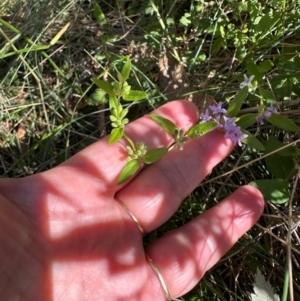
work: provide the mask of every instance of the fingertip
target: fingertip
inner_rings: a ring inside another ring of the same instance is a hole
[[[222,218],[224,224],[226,221],[233,226],[232,239],[232,244],[255,224],[260,217],[263,212],[264,208],[264,200],[263,196],[259,190],[252,186],[248,185],[245,185],[240,187],[234,192],[216,206],[204,214],[205,215],[207,214],[212,217],[215,214]]]
[[[212,267],[236,242],[239,238],[255,224],[263,211],[264,205],[264,200],[262,195],[258,189],[249,185],[246,185],[239,188],[217,205],[191,221],[184,226],[170,232],[150,245],[147,249],[147,253],[152,257],[159,266],[164,278],[169,286],[170,291],[174,297],[180,296],[190,290],[199,281],[206,271]]]
[[[242,200],[247,203],[247,208],[251,208],[253,212],[257,214],[257,219],[260,217],[264,210],[265,203],[264,198],[262,194],[258,189],[253,186],[249,185],[245,185],[240,187],[239,187],[236,192],[236,193],[240,193],[242,194],[241,199]]]

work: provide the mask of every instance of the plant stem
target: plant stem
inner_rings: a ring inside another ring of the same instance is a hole
[[[133,150],[136,151],[136,150],[135,146],[133,142],[130,138],[131,137],[127,136],[124,132],[123,136],[128,142]]]

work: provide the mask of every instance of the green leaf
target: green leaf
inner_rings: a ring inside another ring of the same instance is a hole
[[[279,178],[288,179],[296,168],[293,154],[296,152],[296,149],[292,147],[288,147],[288,148],[281,151],[273,154],[265,158],[266,163],[268,170],[274,177]],[[269,153],[285,145],[274,137],[270,136],[266,144],[266,153]]]
[[[128,118],[124,118],[121,122],[124,126],[125,125],[129,123],[129,119]]]
[[[241,139],[242,142],[247,145],[261,151],[264,151],[265,149],[264,145],[253,135],[249,132],[241,128],[242,133],[248,135],[247,138],[245,138]]]
[[[93,78],[92,81],[94,83],[100,88],[110,95],[114,95],[115,93],[113,91],[113,86],[109,83],[105,81],[99,79]]]
[[[118,71],[117,73],[118,81],[121,83],[125,82],[124,81],[124,79],[121,73]]]
[[[268,118],[266,120],[270,123],[282,129],[289,131],[296,132],[300,132],[300,128],[290,119],[286,117],[279,114],[270,114],[272,115]]]
[[[100,26],[102,26],[106,24],[107,23],[105,15],[102,10],[101,8],[96,1],[97,0],[93,0],[93,14],[96,19],[98,22]]]
[[[276,102],[276,100],[273,94],[270,90],[262,89],[259,90],[262,97],[264,101],[268,103],[268,104]]]
[[[121,115],[123,111],[123,108],[121,104],[119,102],[117,106],[114,110],[112,110],[115,116],[117,116],[119,118]]]
[[[114,95],[110,95],[109,98],[109,106],[111,110],[113,109],[117,109],[119,104],[119,102],[116,96]]]
[[[279,155],[275,154],[272,155],[265,158],[265,159],[268,171],[275,177],[279,177],[285,179],[289,179],[295,169],[295,163],[292,157],[283,157]]]
[[[170,26],[175,26],[175,22],[173,17],[168,17],[170,18],[166,18],[166,24]]]
[[[138,101],[144,99],[148,97],[148,94],[146,92],[135,90],[130,90],[129,94],[123,95],[122,94],[122,99],[126,101]]]
[[[150,116],[152,119],[154,121],[160,126],[168,133],[172,135],[177,127],[173,122],[161,116],[155,114],[151,114]]]
[[[153,149],[148,151],[145,155],[144,157],[144,161],[146,164],[150,164],[155,162],[162,158],[168,151],[168,148],[156,148],[158,149]]]
[[[222,37],[225,38],[226,33],[225,32],[224,26],[220,25],[219,30]]]
[[[275,294],[273,289],[270,283],[266,281],[264,277],[259,269],[257,269],[257,272],[255,276],[254,291],[255,292],[251,294],[251,301],[280,301],[279,295]]]
[[[127,59],[122,69],[121,73],[123,78],[123,82],[127,80],[129,77],[131,69],[131,63],[130,59]]]
[[[261,85],[263,82],[262,74],[260,73],[258,68],[254,62],[253,61],[249,61],[248,63],[247,61],[247,73],[255,76],[255,80],[257,81],[258,85]]]
[[[122,88],[122,97],[123,95],[127,95],[129,94],[131,90],[131,86],[125,81],[123,84],[121,90]]]
[[[119,121],[118,120],[114,115],[110,115],[110,120],[113,122]]]
[[[120,114],[119,118],[122,119],[128,114],[128,109],[123,109],[121,113]]]
[[[260,191],[263,195],[265,200],[271,202],[275,204],[283,204],[287,202],[289,200],[290,196],[289,189],[289,185],[288,181],[281,179],[268,179],[266,180],[257,180],[249,183],[249,185],[253,186],[259,189]]]
[[[280,15],[277,13],[276,15],[275,12],[273,16],[271,16],[267,14],[263,16],[258,24],[255,29],[255,31],[259,32],[259,31],[263,32],[268,31],[270,31],[280,19]]]
[[[112,144],[116,143],[117,141],[121,139],[124,133],[124,128],[114,128],[111,132],[109,140],[109,143]]]
[[[272,69],[274,65],[274,64],[271,60],[267,59],[267,60],[262,61],[259,65],[258,67],[259,71],[261,74],[266,73]]]
[[[257,119],[258,114],[254,113],[250,113],[241,116],[236,119],[235,123],[242,128],[245,129],[251,126],[256,122],[256,117]]]
[[[224,38],[221,36],[219,36],[214,42],[212,48],[212,55],[216,55],[224,45]]]
[[[191,24],[191,19],[190,21],[191,15],[190,13],[185,13],[180,19],[179,21],[182,25],[186,27],[190,24]]]
[[[271,152],[272,151],[280,148],[286,145],[286,144],[283,143],[276,138],[272,136],[269,136],[268,143],[267,142],[268,147],[267,148],[267,152]],[[288,147],[287,147],[282,150],[275,153],[281,156],[292,156],[296,155],[297,151],[296,147],[292,145]]]
[[[242,105],[246,98],[248,94],[248,86],[244,86],[237,94],[229,106],[227,110],[227,113],[228,117],[235,117],[240,110]]]
[[[96,90],[90,97],[87,101],[87,104],[90,105],[96,105],[103,104],[107,102],[107,98],[105,97],[107,93],[104,91],[100,89],[96,89]]]
[[[67,30],[71,24],[69,21],[55,36],[50,42],[49,44],[51,45],[55,45],[61,37]]]
[[[122,184],[127,181],[130,177],[134,175],[138,169],[140,165],[140,162],[137,160],[132,160],[128,162],[127,162],[120,175],[117,182],[118,185]]]
[[[218,122],[214,121],[206,121],[208,122],[201,123],[193,126],[188,130],[187,135],[190,138],[195,139],[209,132],[214,129],[218,126]]]

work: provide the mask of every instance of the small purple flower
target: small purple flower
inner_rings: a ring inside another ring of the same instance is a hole
[[[234,122],[236,118],[230,118],[224,117],[225,122],[224,125],[225,134],[225,138],[230,138],[233,142],[235,144],[239,144],[237,145],[242,146],[241,139],[246,138],[248,135],[242,133],[240,127],[235,125]]]
[[[225,123],[223,127],[226,132],[226,134],[229,133],[237,132],[236,131],[237,126],[233,123],[231,122],[226,122],[225,120]]]
[[[216,120],[219,124],[220,126],[221,122],[220,124],[221,115],[216,115],[215,118],[215,122]]]
[[[234,144],[239,144],[237,145],[242,146],[241,139],[246,138],[248,135],[243,134],[240,127],[235,125],[235,123],[236,117],[232,118],[226,117],[228,116],[222,115],[227,113],[226,109],[222,108],[222,102],[219,102],[218,105],[212,105],[208,107],[210,108],[205,110],[205,111],[206,112],[201,114],[200,119],[200,123],[206,122],[210,120],[214,120],[218,122],[218,128],[223,130],[224,132],[225,130],[225,138],[228,138],[232,140]],[[210,116],[214,114],[214,117]]]
[[[209,108],[212,112],[215,115],[219,114],[223,114],[227,113],[227,110],[223,108],[222,107],[223,102],[219,102],[217,106],[215,105],[210,105]]]
[[[236,117],[230,118],[229,118],[225,116],[224,115],[224,120],[225,124],[223,125],[230,126],[235,126],[235,120],[237,119]]]
[[[240,146],[242,146],[241,139],[243,139],[247,137],[248,135],[242,133],[240,127],[238,126],[232,126],[225,129],[225,125],[224,128],[226,131],[224,138],[230,138],[236,146],[237,143]]]
[[[268,107],[267,111],[275,114],[279,114],[279,113],[275,107],[274,109],[273,103],[271,103],[269,109]],[[265,118],[270,118],[268,117],[267,117]]]
[[[211,120],[212,118],[209,113],[209,111],[207,108],[204,114],[203,112],[200,117],[201,121],[199,122],[201,123]]]
[[[264,120],[264,116],[262,114],[260,117],[259,115],[256,119],[257,121],[260,125],[264,125],[264,121],[262,120]]]
[[[257,122],[261,125],[265,124],[263,120],[271,117],[272,114],[279,114],[277,110],[276,111],[276,107],[275,109],[272,102],[270,105],[264,113],[256,118]]]
[[[264,112],[263,117],[264,119],[269,118],[272,114],[272,112],[267,110],[267,111]]]
[[[251,75],[248,79],[247,75],[244,74],[244,81],[240,83],[240,88],[241,90],[244,86],[248,86],[248,88],[251,88],[251,83],[254,78],[254,75]]]

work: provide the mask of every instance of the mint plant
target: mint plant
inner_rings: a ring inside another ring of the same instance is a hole
[[[122,137],[126,139],[128,143],[126,150],[128,154],[127,163],[123,169],[118,179],[118,184],[122,184],[132,176],[133,176],[140,167],[145,164],[151,164],[163,157],[166,153],[175,147],[178,147],[181,151],[185,142],[189,139],[194,139],[203,135],[218,126],[218,121],[208,121],[204,123],[196,125],[190,128],[186,134],[185,134],[183,130],[178,128],[173,122],[155,114],[151,114],[151,118],[173,137],[174,142],[168,148],[160,148],[149,150],[147,149],[147,145],[141,141],[139,141],[135,144],[129,136],[124,131],[125,125],[130,121],[126,117],[128,113],[128,109],[123,107],[121,103],[123,101],[138,101],[147,98],[148,94],[142,91],[132,90],[127,81],[129,77],[131,69],[131,62],[129,58],[127,58],[121,72],[117,71],[117,76],[118,80],[111,83],[98,79],[92,79],[93,83],[97,85],[99,89],[96,92],[102,103],[108,103],[111,115],[110,116],[112,129],[109,140],[109,144],[113,144],[120,140]]]
[[[118,141],[124,136],[127,140],[132,146],[134,150],[135,148],[131,139],[124,134],[124,126],[128,123],[129,119],[125,118],[128,113],[128,109],[124,109],[120,102],[121,100],[126,101],[138,101],[147,97],[147,93],[142,91],[132,90],[130,85],[126,82],[129,77],[131,69],[131,61],[127,59],[121,71],[122,72],[117,72],[118,81],[116,81],[111,84],[105,81],[99,79],[95,79],[91,80],[100,88],[100,91],[97,91],[98,95],[100,94],[102,103],[106,103],[108,101],[111,113],[110,118],[113,129],[110,136],[109,142],[112,144]]]
[[[280,142],[276,141],[272,138],[265,144],[247,130],[256,123],[258,127],[268,123],[289,131],[300,132],[299,128],[292,120],[279,114],[275,101],[268,104],[265,100],[266,91],[257,86],[256,75],[244,76],[244,81],[239,84],[240,89],[234,98],[229,104],[227,110],[223,106],[223,101],[215,105],[210,105],[200,116],[199,123],[189,128],[186,133],[171,121],[161,116],[152,113],[150,117],[165,131],[173,138],[170,146],[148,150],[147,145],[141,141],[134,143],[130,137],[125,133],[125,126],[129,121],[127,117],[128,109],[123,107],[122,101],[128,102],[137,101],[147,98],[148,94],[142,91],[132,90],[127,81],[129,77],[131,69],[131,61],[127,57],[121,72],[117,71],[117,76],[118,80],[111,83],[98,79],[93,79],[93,82],[100,88],[96,91],[101,97],[101,103],[109,103],[111,125],[112,129],[108,143],[113,144],[123,138],[128,142],[126,149],[128,155],[127,162],[122,171],[118,179],[118,184],[122,184],[135,174],[144,164],[151,164],[160,159],[175,147],[182,151],[185,143],[190,139],[196,139],[215,129],[224,133],[225,138],[231,139],[235,145],[242,147],[243,143],[249,147],[262,151],[274,151]],[[272,155],[266,158],[267,165],[277,178],[268,180],[263,180],[263,183],[259,180],[251,182],[250,184],[259,188],[266,197],[270,198],[270,187],[276,187],[281,190],[282,197],[278,199],[271,198],[270,201],[282,203],[287,201],[288,184],[287,178],[295,167],[294,160],[299,157],[298,152],[294,149],[283,152],[278,152],[277,156],[285,156],[286,164],[284,171],[284,176],[281,177],[281,170],[273,166],[278,164],[272,161]],[[257,88],[260,94],[257,113],[251,113],[236,117],[242,106],[249,94],[255,95]],[[253,65],[251,67],[253,71]]]

